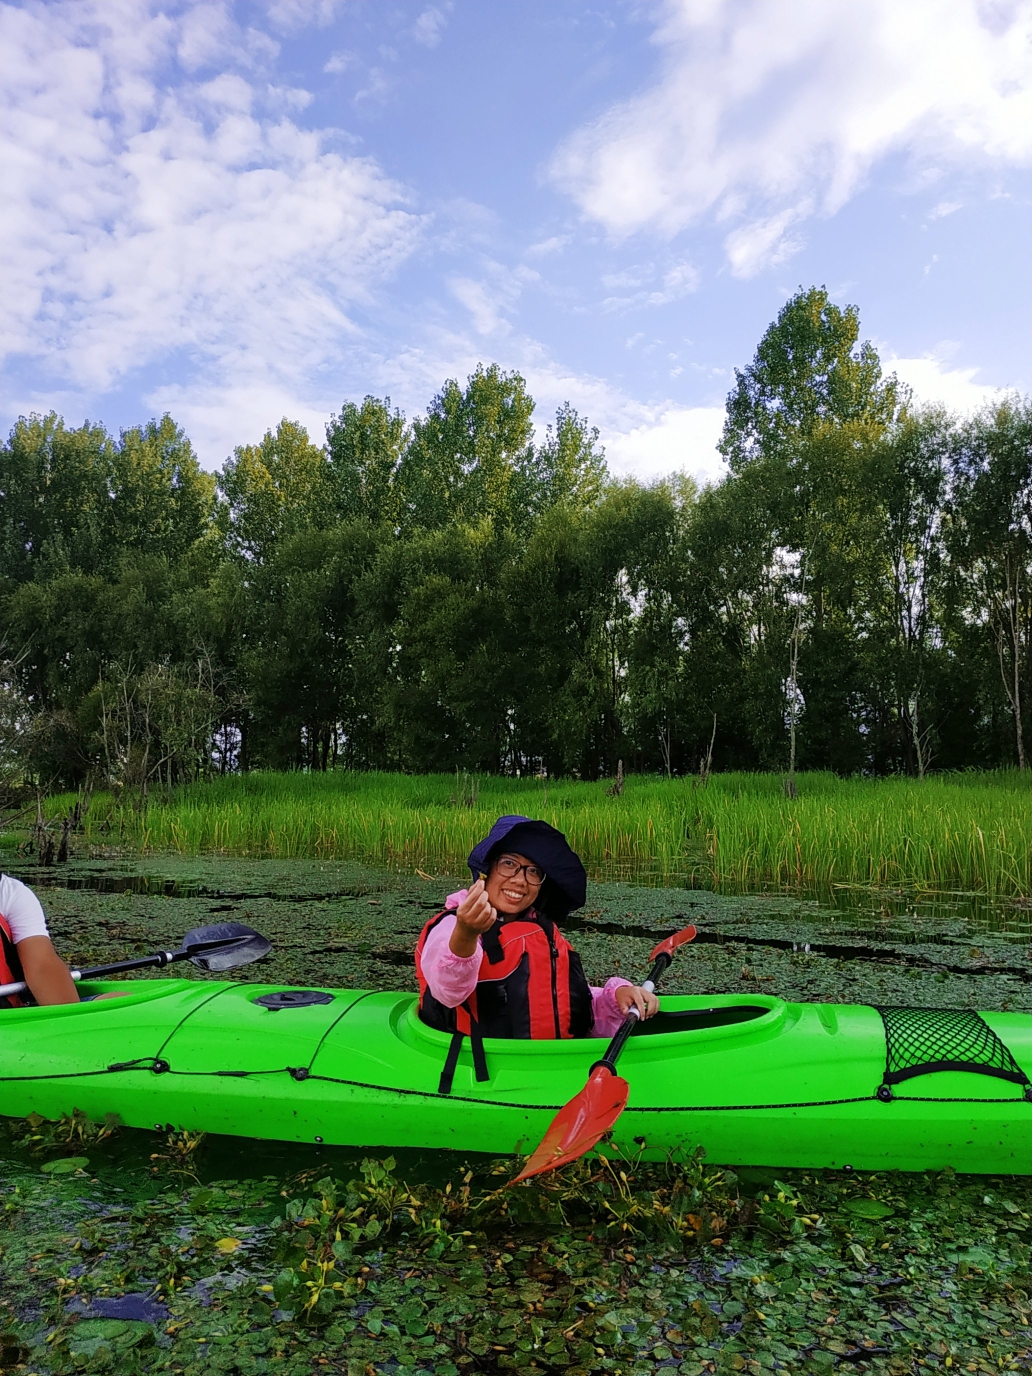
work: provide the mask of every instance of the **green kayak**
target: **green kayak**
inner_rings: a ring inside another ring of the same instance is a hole
[[[262,984],[156,979],[83,985],[83,993],[127,990],[121,999],[56,1007],[6,1010],[0,1016],[0,1079],[4,1114],[57,1116],[77,1108],[97,1119],[114,1112],[130,1127],[165,1125],[257,1138],[374,1148],[420,1147],[500,1154],[528,1153],[538,1143],[556,1111],[580,1089],[604,1041],[487,1041],[488,1081],[477,1082],[465,1041],[450,1095],[439,1094],[439,1081],[450,1038],[420,1023],[410,994],[340,990],[292,990]],[[1032,1015],[790,1003],[771,996],[729,996],[663,998],[663,1011],[631,1037],[619,1064],[631,1096],[613,1136],[622,1148],[678,1156],[702,1144],[711,1160],[724,1164],[914,1170],[948,1167],[982,1174],[1032,1172]]]

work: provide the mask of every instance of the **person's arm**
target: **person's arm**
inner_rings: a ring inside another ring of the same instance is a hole
[[[593,1036],[610,1038],[618,1031],[627,1013],[632,1005],[637,1007],[642,1017],[646,1019],[658,1012],[658,1000],[654,994],[650,994],[621,977],[613,976],[602,988],[591,987],[593,1006]]]
[[[450,940],[455,928],[455,915],[447,914],[429,933],[423,947],[421,962],[424,977],[434,998],[446,1007],[456,1007],[463,1003],[475,989],[483,953],[478,944],[470,956],[459,956],[451,949]]]
[[[25,981],[38,1004],[46,1006],[79,1002],[79,994],[68,968],[57,954],[48,936],[29,936],[17,943],[17,954],[22,966]]]

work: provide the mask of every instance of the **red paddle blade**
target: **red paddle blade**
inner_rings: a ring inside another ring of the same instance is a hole
[[[695,925],[690,925],[667,938],[656,946],[649,956],[650,960],[655,961],[660,954],[666,954],[672,957],[674,953],[680,946],[689,942],[698,934]]]
[[[513,1183],[517,1183],[572,1162],[587,1153],[614,1125],[627,1103],[629,1091],[629,1083],[601,1064],[593,1069],[584,1088],[557,1113],[541,1142]]]

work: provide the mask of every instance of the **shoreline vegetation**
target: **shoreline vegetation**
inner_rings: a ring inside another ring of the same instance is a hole
[[[787,797],[779,774],[715,773],[704,788],[692,780],[628,775],[625,790],[616,797],[606,783],[446,774],[411,775],[337,770],[324,773],[251,772],[184,785],[153,796],[145,812],[117,804],[112,794],[95,794],[83,816],[77,847],[127,846],[140,851],[362,861],[393,869],[462,874],[467,853],[499,814],[517,812],[542,818],[566,833],[595,878],[621,878],[730,891],[772,888],[822,893],[843,886],[961,892],[1022,899],[1032,895],[1032,776],[1016,770],[928,776],[924,779],[843,779],[826,772],[796,775],[797,797]],[[54,819],[75,807],[74,795],[51,797],[46,812]]]

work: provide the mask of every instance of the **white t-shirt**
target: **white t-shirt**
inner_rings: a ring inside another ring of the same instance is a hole
[[[28,937],[49,935],[43,908],[33,891],[18,879],[0,873],[0,914],[6,919],[15,945]]]

